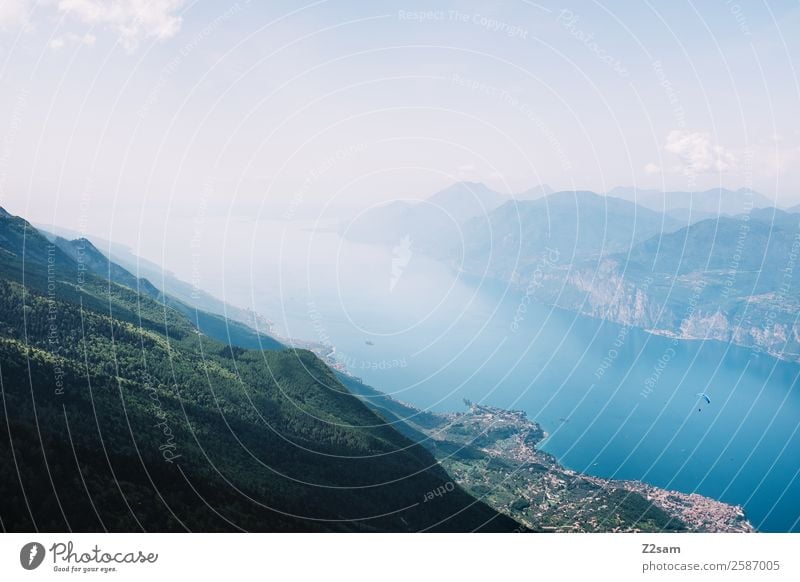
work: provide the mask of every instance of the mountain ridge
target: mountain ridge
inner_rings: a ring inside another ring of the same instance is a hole
[[[0,514],[4,531],[513,531],[520,525],[456,487],[446,497],[424,504],[425,494],[450,482],[450,478],[428,451],[396,431],[348,391],[316,356],[306,350],[250,350],[207,336],[179,310],[140,291],[100,276],[32,228],[28,222],[3,213],[0,217],[0,371],[5,415],[0,421],[0,463],[18,468],[0,480]]]
[[[702,191],[662,191],[654,189],[643,189],[635,187],[618,187],[609,190],[606,195],[628,200],[655,211],[662,211],[675,217],[687,220],[693,219],[697,220],[722,215],[733,215],[743,213],[755,208],[763,208],[773,206],[773,202],[763,195],[749,188],[740,188],[736,190],[731,190],[723,188],[714,188]]]

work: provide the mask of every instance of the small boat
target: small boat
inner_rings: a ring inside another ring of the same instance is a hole
[[[371,340],[367,339],[365,339],[365,344],[369,346],[373,346],[374,344]]]

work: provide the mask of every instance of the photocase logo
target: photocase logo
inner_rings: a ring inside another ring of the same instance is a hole
[[[40,566],[45,557],[45,549],[42,544],[35,542],[30,542],[23,546],[20,552],[20,562],[23,568],[27,570],[33,570]]]
[[[393,247],[392,252],[390,290],[392,292],[399,281],[405,269],[408,265],[412,257],[413,253],[411,249],[412,244],[412,240],[408,234],[398,244]]]

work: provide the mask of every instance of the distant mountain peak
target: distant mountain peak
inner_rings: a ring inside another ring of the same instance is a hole
[[[598,200],[605,197],[595,192],[587,190],[563,190],[561,191],[553,192],[543,199],[548,200],[575,199],[594,200]]]
[[[509,197],[499,192],[493,190],[481,182],[465,182],[461,181],[453,184],[429,197],[428,202],[436,205],[449,214],[457,221],[462,221],[475,216],[479,216],[489,212],[507,201]]]
[[[734,190],[720,187],[699,191],[664,191],[634,187],[615,187],[607,192],[607,196],[630,201],[653,210],[669,213],[676,217],[687,218],[694,220],[724,215],[737,215],[754,208],[764,208],[774,205],[768,198],[748,187],[744,187]]]
[[[534,200],[552,194],[554,191],[548,184],[539,184],[529,188],[526,190],[519,193],[513,197],[517,200]]]

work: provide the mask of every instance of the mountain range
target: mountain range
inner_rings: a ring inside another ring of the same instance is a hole
[[[664,191],[631,187],[617,187],[606,193],[607,196],[623,199],[652,210],[666,213],[685,222],[723,215],[734,215],[746,213],[753,209],[771,207],[775,204],[765,196],[748,188],[733,190],[718,188],[698,192],[678,191]]]
[[[752,531],[740,508],[701,497],[662,490],[642,483],[610,481],[574,473],[535,448],[544,432],[521,413],[470,405],[470,413],[434,414],[400,403],[346,374],[333,371],[310,351],[289,348],[251,329],[233,333],[221,317],[183,303],[109,259],[89,241],[42,234],[24,220],[0,210],[0,368],[4,413],[0,423],[0,461],[8,468],[0,482],[0,526],[11,531]]]
[[[461,232],[462,224],[467,220],[483,220],[495,209],[513,199],[477,182],[458,182],[424,200],[415,202],[397,201],[375,207],[353,219],[340,225],[340,234],[353,241],[389,245],[396,245],[405,239],[412,241],[415,246],[425,248],[429,254],[444,258],[448,249],[463,236]],[[546,185],[540,185],[520,194],[520,198],[533,199],[549,194],[553,191]]]
[[[795,268],[800,247],[800,225],[796,207],[781,210],[773,207],[769,199],[749,189],[732,190],[716,189],[699,192],[664,192],[617,187],[604,196],[586,191],[555,192],[532,200],[506,200],[490,210],[477,213],[472,202],[459,205],[458,196],[467,201],[474,192],[486,192],[482,185],[447,190],[449,195],[435,198],[446,199],[452,226],[433,228],[427,222],[413,241],[414,249],[449,263],[457,271],[473,279],[489,278],[508,284],[537,301],[586,315],[685,339],[711,339],[743,345],[785,359],[800,360],[800,328]],[[378,243],[396,240],[400,233],[412,233],[420,224],[412,212],[385,217],[378,230],[386,236],[360,239]],[[373,224],[373,215],[369,213],[359,219],[364,224]],[[500,200],[483,195],[483,200]]]
[[[275,348],[281,346],[269,334],[272,324],[254,311],[242,308],[221,300],[194,285],[183,281],[164,268],[135,254],[128,247],[94,236],[88,237],[83,234],[61,227],[50,225],[45,226],[37,225],[37,230],[50,241],[60,245],[68,245],[73,241],[81,239],[89,242],[101,259],[129,273],[135,273],[138,279],[145,281],[159,292],[150,295],[171,301],[178,300],[177,306],[192,317],[218,329],[225,326],[232,337],[238,343],[246,342],[249,347],[260,347]],[[261,334],[253,334],[253,330],[257,330]],[[186,312],[187,308],[191,308],[191,312]]]

